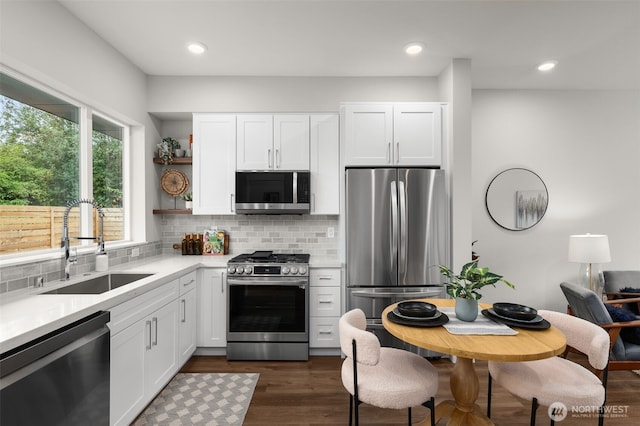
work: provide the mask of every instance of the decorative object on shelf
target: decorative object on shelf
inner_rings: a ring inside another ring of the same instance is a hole
[[[602,297],[604,286],[604,276],[600,264],[612,261],[611,260],[608,235],[597,235],[588,233],[583,235],[571,235],[569,240],[568,259],[571,262],[576,262],[581,264],[579,270],[579,284],[593,291],[597,294]]]
[[[447,267],[443,265],[438,265],[441,274],[450,279],[446,286],[446,293],[456,299],[455,310],[456,316],[463,321],[473,321],[477,318],[478,312],[478,301],[482,296],[478,291],[489,284],[495,287],[496,283],[501,281],[511,288],[516,288],[513,284],[503,278],[503,276],[490,272],[488,267],[480,268],[475,260],[466,264],[462,267],[461,272],[457,275]]]
[[[163,172],[161,179],[161,187],[164,192],[172,196],[177,197],[185,193],[189,186],[189,182],[187,177],[182,171],[175,169],[168,169]]]
[[[540,177],[530,170],[522,168],[512,168],[503,171],[494,177],[487,188],[485,198],[485,205],[492,220],[501,227],[508,230],[519,231],[529,229],[541,221],[546,212],[548,204],[548,192],[546,186]]]
[[[473,250],[473,247],[478,240],[476,240],[472,242],[472,247],[471,260],[473,261],[477,261],[479,258],[479,256],[476,251]]]
[[[171,137],[167,137],[162,139],[161,143],[157,145],[158,151],[158,156],[163,160],[163,164],[168,164],[172,162],[175,150],[181,148],[179,141]]]
[[[191,210],[193,207],[193,202],[192,193],[190,192],[182,194],[182,197],[185,202],[185,208]]]

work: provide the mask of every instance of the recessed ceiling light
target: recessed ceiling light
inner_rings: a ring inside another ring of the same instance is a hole
[[[203,53],[207,50],[207,46],[202,43],[198,42],[190,42],[188,43],[187,44],[187,48],[190,52],[194,54],[199,55]]]
[[[542,63],[537,67],[539,71],[549,71],[555,68],[558,62],[554,60],[550,61],[546,61]]]
[[[404,49],[407,54],[410,55],[416,55],[420,53],[424,50],[425,46],[423,43],[419,42],[413,42],[408,44],[407,44]]]

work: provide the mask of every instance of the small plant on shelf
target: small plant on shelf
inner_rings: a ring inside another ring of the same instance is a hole
[[[182,194],[182,197],[184,201],[193,201],[192,193],[190,192]]]
[[[162,139],[161,143],[157,145],[158,151],[158,155],[162,160],[164,165],[171,163],[173,159],[174,151],[176,149],[180,149],[181,147],[180,143],[175,138],[167,137]]]

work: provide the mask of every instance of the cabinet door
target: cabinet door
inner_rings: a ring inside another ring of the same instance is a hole
[[[193,214],[233,214],[235,186],[236,124],[236,115],[208,114],[193,114],[193,121],[193,205]]]
[[[273,163],[274,169],[289,170],[309,170],[309,144],[310,130],[309,115],[299,115],[276,115],[273,117],[274,133],[274,159]]]
[[[339,214],[340,185],[339,132],[339,116],[335,114],[328,114],[324,115],[310,115],[310,137],[311,159],[310,165],[311,181],[311,214],[328,214],[335,215]]]
[[[149,344],[149,334],[150,322],[139,321],[111,337],[110,360],[110,425],[129,425],[146,405],[145,392],[145,358],[146,348]]]
[[[237,163],[236,165],[238,170],[264,170],[273,168],[275,155],[273,148],[273,119],[272,115],[237,115]]]
[[[151,398],[166,385],[178,369],[178,301],[176,300],[155,311],[147,320],[151,321],[150,337],[151,349],[146,351],[146,393]]]
[[[198,317],[197,326],[197,347],[226,347],[226,317],[227,313],[226,276],[226,268],[200,268],[197,290]]]
[[[389,104],[346,104],[344,108],[345,142],[345,166],[372,166],[392,164],[393,156],[393,107]]]
[[[194,288],[181,296],[179,300],[180,305],[179,320],[179,339],[180,343],[179,348],[179,366],[183,365],[191,356],[194,352],[196,348],[196,324],[197,318],[196,295],[196,289]]]
[[[432,103],[401,103],[394,105],[394,164],[404,166],[439,166],[441,162],[442,136],[442,128],[441,105]]]

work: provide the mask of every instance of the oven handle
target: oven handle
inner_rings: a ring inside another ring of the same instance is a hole
[[[430,290],[411,292],[396,292],[392,291],[384,292],[353,291],[351,294],[355,296],[362,297],[376,298],[383,297],[403,297],[401,298],[427,297],[439,295],[441,293],[441,289],[434,290]]]
[[[253,278],[243,279],[238,279],[227,277],[227,285],[287,285],[294,286],[307,285],[309,280],[305,279],[285,280],[274,279],[268,278],[270,279],[261,280]]]

